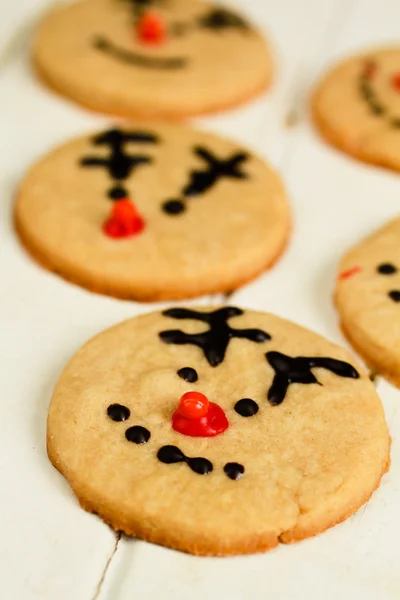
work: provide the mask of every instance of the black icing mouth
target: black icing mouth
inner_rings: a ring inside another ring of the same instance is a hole
[[[128,64],[150,69],[173,70],[178,70],[187,66],[188,60],[183,57],[167,57],[163,58],[150,56],[130,51],[120,48],[113,43],[102,36],[97,36],[93,41],[93,46],[97,49],[119,61]]]
[[[368,59],[363,63],[358,82],[359,88],[359,92],[364,101],[367,105],[371,114],[376,117],[384,119],[391,128],[400,128],[400,117],[394,114],[392,114],[390,110],[380,98],[376,90],[373,82],[378,68],[377,62],[372,59]]]

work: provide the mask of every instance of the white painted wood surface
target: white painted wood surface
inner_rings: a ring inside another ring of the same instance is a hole
[[[115,554],[116,537],[102,522],[80,509],[66,482],[50,465],[45,454],[45,424],[47,407],[54,383],[69,356],[90,336],[110,325],[132,315],[149,310],[150,306],[118,301],[85,292],[43,271],[29,260],[20,247],[12,230],[12,196],[27,166],[50,147],[68,137],[109,122],[53,96],[36,82],[28,65],[27,27],[50,2],[46,0],[0,0],[0,50],[5,49],[14,31],[20,31],[0,65],[0,308],[0,421],[3,429],[0,438],[0,597],[6,600],[79,600],[184,599],[277,600],[321,599],[328,600],[398,600],[400,596],[400,441],[400,393],[381,379],[378,384],[393,438],[391,470],[373,499],[350,520],[313,539],[260,556],[217,559],[192,557],[135,540],[120,539]],[[203,127],[229,134],[256,149],[277,167],[285,179],[292,201],[295,220],[292,241],[285,256],[274,270],[235,294],[231,300],[240,305],[274,311],[343,343],[331,301],[336,264],[344,249],[400,211],[400,176],[360,164],[331,149],[319,140],[309,123],[307,102],[311,88],[320,74],[333,60],[366,46],[399,41],[400,3],[393,0],[240,0],[235,2],[270,34],[276,53],[276,80],[272,92],[247,107],[198,122]],[[298,122],[288,128],[288,115]]]

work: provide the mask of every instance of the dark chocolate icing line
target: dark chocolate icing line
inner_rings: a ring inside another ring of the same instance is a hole
[[[168,330],[164,331],[159,334],[161,340],[168,344],[175,344],[179,345],[188,344],[194,345],[200,348],[208,362],[213,368],[223,362],[227,348],[231,339],[236,338],[246,339],[258,343],[262,343],[272,338],[269,334],[259,329],[234,329],[228,325],[227,320],[232,317],[243,315],[243,310],[233,307],[224,307],[214,311],[208,312],[200,312],[183,308],[175,308],[169,309],[163,312],[164,316],[179,320],[184,319],[191,319],[206,322],[209,326],[209,330],[196,334],[187,334],[180,330]]]
[[[212,463],[207,459],[200,457],[191,458],[186,456],[179,448],[175,446],[168,445],[160,448],[157,454],[157,458],[162,462],[166,464],[172,464],[184,462],[189,466],[191,470],[200,475],[209,474],[213,469]]]
[[[97,36],[93,41],[93,45],[96,49],[113,58],[131,65],[143,68],[162,70],[177,70],[186,67],[188,63],[188,59],[181,57],[163,57],[147,56],[115,46],[112,42],[101,36]]]
[[[268,392],[268,399],[271,405],[276,406],[282,403],[286,396],[287,391],[290,385],[294,383],[309,384],[315,383],[321,385],[311,371],[314,368],[322,368],[328,370],[341,377],[358,379],[360,377],[356,369],[348,363],[336,359],[320,357],[297,357],[293,358],[276,351],[272,351],[265,354],[268,362],[275,371],[275,375],[271,386]]]

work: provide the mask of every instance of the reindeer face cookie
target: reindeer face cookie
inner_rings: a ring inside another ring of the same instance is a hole
[[[134,318],[98,335],[78,352],[62,374],[51,401],[48,420],[48,450],[52,463],[66,476],[84,508],[97,514],[119,531],[191,553],[223,555],[268,550],[280,541],[290,542],[316,534],[350,516],[369,498],[389,463],[389,440],[381,404],[372,383],[347,352],[310,332],[274,316],[230,307],[197,309],[174,308]]]
[[[396,385],[400,385],[400,219],[395,219],[349,251],[341,261],[336,289],[336,302],[344,332],[351,342],[373,369],[391,379]]]
[[[289,232],[289,211],[285,193],[279,179],[266,164],[243,147],[213,135],[178,126],[144,123],[121,129],[114,129],[77,139],[52,152],[32,169],[22,184],[16,206],[17,229],[26,247],[48,268],[92,290],[120,297],[152,300],[193,296],[205,293],[232,289],[255,276],[276,260],[284,248]]]
[[[352,58],[341,63],[328,73],[316,92],[313,105],[316,122],[325,137],[344,151],[366,161],[388,167],[400,171],[400,48],[387,48],[372,51]]]
[[[34,50],[34,60],[39,72],[52,87],[82,104],[98,111],[129,116],[140,114],[162,116],[184,116],[219,110],[242,102],[263,90],[269,83],[271,76],[271,60],[265,41],[257,30],[244,18],[231,9],[200,0],[83,0],[51,12],[40,26]]]

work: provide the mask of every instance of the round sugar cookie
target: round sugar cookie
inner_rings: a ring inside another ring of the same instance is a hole
[[[75,3],[52,10],[40,25],[33,49],[35,65],[39,74],[48,85],[62,94],[93,110],[130,117],[138,115],[172,117],[181,117],[217,111],[237,105],[264,91],[270,83],[272,70],[270,51],[261,33],[243,17],[230,8],[198,0],[82,0]]]
[[[123,298],[145,300],[180,298],[233,289],[253,278],[273,263],[283,250],[289,235],[290,217],[285,193],[279,178],[262,160],[240,145],[214,135],[180,126],[144,122],[129,125],[126,129],[113,129],[76,139],[53,151],[32,168],[21,185],[16,204],[16,227],[25,245],[46,267],[91,290]]]
[[[320,84],[313,98],[313,112],[316,124],[325,138],[340,149],[362,160],[396,170],[400,170],[400,46],[369,51],[341,62],[328,73]]]
[[[385,376],[400,387],[400,217],[387,224],[350,250],[341,261],[336,287],[335,298],[343,331],[349,340],[374,371]]]
[[[115,529],[163,545],[200,555],[230,555],[268,550],[280,542],[292,542],[317,534],[349,517],[369,499],[389,465],[389,438],[382,407],[372,382],[348,352],[317,335],[276,316],[230,307],[174,308],[137,317],[101,333],[77,352],[62,374],[54,392],[49,411],[47,436],[49,459],[68,480],[84,509],[97,514]]]

